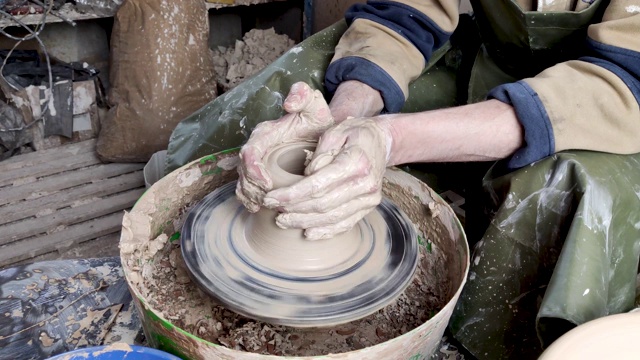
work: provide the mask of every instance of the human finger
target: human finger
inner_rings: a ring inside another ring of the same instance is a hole
[[[238,169],[239,175],[238,181],[236,187],[236,193],[238,200],[242,202],[249,211],[253,213],[259,211],[265,191],[257,186],[253,183],[245,176],[243,168],[239,167]]]
[[[265,152],[262,148],[247,144],[241,150],[239,154],[241,161],[241,163],[238,170],[243,172],[243,177],[261,189],[266,192],[272,188],[273,184],[272,180],[264,164],[263,159]]]
[[[373,175],[369,181],[361,180],[371,175],[370,162],[363,154],[363,150],[358,146],[351,146],[343,149],[335,158],[333,162],[323,167],[315,173],[305,177],[298,182],[288,187],[277,189],[267,193],[263,202],[264,205],[270,208],[282,208],[286,209],[288,206],[313,199],[321,198],[337,189],[357,185],[373,186],[376,179]],[[342,200],[347,201],[354,197],[353,194],[346,192]]]
[[[333,162],[325,166],[320,170],[313,174],[305,177],[293,185],[268,192],[263,200],[263,204],[268,208],[284,207],[312,199],[321,198],[338,187],[350,182],[359,176],[362,172],[360,164],[353,164],[353,159],[349,156],[342,153],[337,156]]]
[[[342,233],[344,233],[352,229],[355,225],[372,211],[375,207],[367,209],[364,209],[335,224],[328,226],[310,228],[305,230],[304,233],[306,239],[312,241],[331,238]]]
[[[303,111],[311,103],[313,99],[314,91],[309,85],[303,82],[297,82],[292,85],[288,94],[283,104],[283,108],[289,113],[295,113]]]
[[[305,170],[305,175],[313,174],[321,169],[339,155],[346,156],[351,158],[351,162],[359,168],[358,172],[364,175],[369,171],[372,164],[368,157],[373,155],[366,152],[363,147],[369,146],[373,146],[374,152],[383,145],[375,143],[378,136],[376,128],[371,128],[365,119],[354,119],[354,121],[361,120],[361,124],[354,126],[350,123],[342,123],[326,131],[320,138],[313,157]]]
[[[340,206],[345,203],[345,199],[351,199],[370,194],[371,192],[371,187],[364,184],[364,181],[351,181],[333,189],[320,198],[311,199],[297,203],[293,203],[279,206],[283,211],[289,213],[298,213],[302,214],[315,213],[325,213]]]
[[[236,196],[238,199],[248,211],[252,213],[256,213],[260,209],[260,205],[259,203],[254,201],[247,196],[245,194],[243,190],[243,186],[241,181],[239,180],[237,183],[235,192]]]
[[[326,213],[310,213],[305,214],[299,213],[285,213],[279,214],[276,218],[276,224],[280,227],[286,229],[292,228],[303,229],[307,229],[315,227],[320,227],[331,226],[339,223],[351,216],[364,210],[370,209],[378,205],[381,200],[381,194],[373,194],[371,195],[354,199]]]
[[[319,139],[310,162],[305,169],[305,175],[310,175],[316,172],[320,169],[333,162],[338,154],[344,149],[348,140],[348,135],[344,130],[344,126],[339,124],[329,129],[322,134]]]

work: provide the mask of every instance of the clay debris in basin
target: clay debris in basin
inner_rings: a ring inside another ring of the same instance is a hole
[[[431,255],[421,247],[419,266],[411,285],[394,303],[363,319],[335,327],[302,329],[269,324],[248,319],[214,303],[209,297],[199,290],[189,277],[182,258],[177,240],[169,247],[165,249],[160,261],[156,261],[151,276],[145,276],[144,287],[149,290],[146,296],[151,306],[161,312],[163,316],[177,326],[203,339],[237,350],[269,355],[292,356],[314,356],[352,351],[378,344],[399,336],[421,325],[436,313],[446,303],[446,299],[440,299],[433,292],[435,284],[427,283],[429,278],[425,273]]]
[[[296,43],[286,35],[278,35],[273,28],[265,30],[254,29],[245,34],[242,40],[237,40],[234,47],[219,47],[213,50],[214,56],[214,63],[217,80],[223,91],[226,91],[236,86],[247,78],[261,70],[274,61]]]
[[[129,282],[153,313],[180,328],[208,341],[234,349],[253,353],[292,356],[313,356],[347,352],[372,346],[397,337],[423,324],[446,305],[455,290],[454,282],[463,276],[458,267],[448,264],[465,258],[456,253],[450,238],[453,224],[440,222],[441,215],[437,215],[422,201],[435,195],[428,196],[416,202],[416,192],[431,191],[423,185],[417,190],[410,184],[385,181],[383,188],[385,195],[399,205],[414,223],[419,236],[417,240],[425,246],[420,247],[419,266],[410,286],[394,303],[363,319],[331,328],[298,329],[259,322],[238,315],[218,305],[192,283],[181,256],[180,233],[187,212],[206,194],[237,178],[237,172],[231,164],[237,164],[237,156],[224,154],[205,158],[157,183],[124,219],[121,246],[122,258]],[[397,176],[392,170],[386,175],[392,179]]]

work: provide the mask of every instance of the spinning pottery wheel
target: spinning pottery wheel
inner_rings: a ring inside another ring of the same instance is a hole
[[[392,202],[386,199],[349,232],[330,239],[312,241],[305,239],[302,230],[282,230],[275,225],[276,212],[264,208],[255,214],[250,214],[235,197],[236,182],[231,182],[210,193],[189,212],[182,231],[182,253],[189,272],[199,287],[226,307],[248,317],[283,325],[299,327],[329,326],[360,319],[387,305],[398,297],[409,284],[417,264],[418,246],[412,224]],[[315,144],[305,143],[283,144],[266,156],[265,163],[274,181],[274,188],[291,185],[302,176],[306,154],[304,150],[313,150]]]

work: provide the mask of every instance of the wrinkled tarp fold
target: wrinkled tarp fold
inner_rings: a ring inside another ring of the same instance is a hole
[[[483,178],[493,216],[484,237],[475,246],[471,260],[472,264],[468,281],[451,322],[452,332],[471,352],[484,359],[483,354],[492,354],[491,358],[537,358],[544,347],[575,326],[602,316],[629,311],[634,308],[640,248],[640,181],[640,155],[616,155],[592,152],[577,151],[560,153],[514,172],[505,174],[496,166]]]

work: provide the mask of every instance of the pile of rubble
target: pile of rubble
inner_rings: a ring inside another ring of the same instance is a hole
[[[237,40],[234,47],[219,47],[213,50],[214,54],[214,61],[218,84],[223,91],[227,91],[234,87],[249,77],[258,72],[277,59],[289,49],[295,45],[295,42],[286,35],[277,34],[273,28],[265,30],[254,29],[246,33],[242,40]]]

